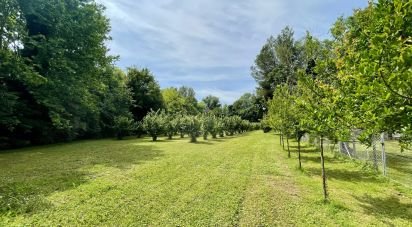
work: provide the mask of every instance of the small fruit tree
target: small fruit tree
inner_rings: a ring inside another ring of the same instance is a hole
[[[151,136],[153,141],[157,141],[157,137],[164,131],[165,118],[164,113],[159,110],[157,111],[150,111],[143,119],[143,127],[147,133]]]
[[[121,140],[125,136],[126,136],[132,131],[136,128],[136,124],[132,118],[128,116],[118,116],[120,117],[115,117],[114,122],[114,127],[116,134],[117,139]]]
[[[187,116],[186,119],[186,131],[190,137],[192,139],[189,141],[193,142],[197,142],[197,137],[200,136],[201,132],[201,128],[202,124],[201,120],[199,116]]]

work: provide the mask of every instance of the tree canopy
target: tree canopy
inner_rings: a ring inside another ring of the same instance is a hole
[[[220,107],[221,107],[221,105],[220,101],[218,97],[211,95],[209,95],[202,99],[202,100],[205,104],[206,105],[206,109],[211,111],[216,109]]]
[[[93,137],[113,133],[113,121],[115,116],[128,114],[128,108],[119,107],[128,103],[128,93],[124,86],[125,78],[120,76],[112,66],[114,57],[107,54],[108,50],[104,43],[109,39],[110,26],[108,19],[104,16],[102,5],[86,1],[74,0],[52,2],[44,0],[23,1],[11,0],[3,0],[0,8],[2,16],[0,20],[0,53],[2,61],[0,65],[0,84],[1,100],[5,105],[0,106],[0,123],[2,129],[0,133],[0,143],[2,147],[47,143],[89,137]]]
[[[157,111],[163,107],[163,99],[159,85],[152,74],[149,70],[145,68],[141,70],[133,67],[127,69],[127,85],[131,93],[134,102],[130,110],[132,113],[135,120],[138,121],[142,120],[150,110]]]

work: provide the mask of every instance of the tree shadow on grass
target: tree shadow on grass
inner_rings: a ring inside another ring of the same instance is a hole
[[[148,142],[159,143],[170,143],[175,141],[179,141],[178,140],[177,138],[168,139],[167,138],[163,139],[158,139],[155,141],[151,140],[153,139],[148,140]]]
[[[303,153],[315,153],[317,152],[316,148],[310,147],[302,149],[301,150],[300,152]],[[298,149],[290,149],[290,151],[294,153],[298,153]],[[287,152],[287,149],[286,150]]]
[[[316,149],[314,147],[306,145],[302,145],[300,146],[302,150],[304,149],[308,149],[308,148],[312,149]],[[292,149],[295,149],[297,152],[298,146],[296,145],[297,146],[293,145],[288,146]]]
[[[361,204],[361,206],[366,214],[385,217],[390,218],[388,219],[400,218],[408,220],[412,223],[412,203],[404,203],[400,202],[400,200],[396,195],[392,195],[388,197],[384,198],[377,197],[373,197],[369,195],[362,196],[354,196],[354,198],[358,200]]]
[[[199,141],[199,140],[196,142],[192,142],[190,143],[195,144],[210,145],[214,145],[212,142],[208,141]]]
[[[387,163],[389,167],[401,172],[407,173],[412,175],[412,169],[410,166],[412,162],[412,158],[401,154],[397,154],[387,153]]]
[[[211,141],[220,143],[225,142],[226,142],[226,140],[218,138],[212,138]]]
[[[325,164],[332,163],[336,164],[337,163],[343,163],[347,162],[347,160],[335,158],[330,157],[326,156],[324,156]],[[316,155],[318,156],[302,156],[302,160],[306,161],[315,162],[320,164],[321,160],[320,155]]]
[[[96,141],[88,143],[73,143],[73,144],[49,146],[41,148],[36,148],[31,151],[21,152],[17,149],[15,153],[0,154],[0,172],[0,215],[6,214],[13,216],[21,214],[32,214],[51,207],[52,205],[46,198],[52,193],[65,191],[75,188],[92,180],[98,176],[99,172],[99,168],[115,168],[123,170],[130,169],[133,165],[137,165],[157,158],[163,156],[163,151],[157,150],[152,146],[148,145],[141,145],[127,141],[120,142],[112,141]],[[96,166],[97,170],[93,170]]]
[[[326,175],[328,179],[332,179],[341,181],[356,182],[366,182],[379,183],[383,183],[384,181],[383,179],[379,177],[377,173],[369,172],[358,170],[352,170],[332,169],[328,169],[326,166]],[[321,175],[321,169],[320,167],[318,168],[306,168],[304,169],[307,174],[312,175]]]

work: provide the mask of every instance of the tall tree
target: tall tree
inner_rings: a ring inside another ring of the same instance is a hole
[[[168,88],[166,88],[161,91],[164,103],[164,107],[165,107],[167,112],[171,114],[179,114],[177,113],[185,114],[187,113],[185,107],[185,100],[181,93],[176,88],[172,87]]]
[[[187,113],[190,114],[196,114],[199,112],[198,109],[197,104],[198,102],[195,96],[196,96],[196,94],[193,88],[185,86],[181,86],[178,90],[179,93],[183,96],[184,100],[184,107]]]
[[[102,133],[101,131],[102,136],[113,136],[116,132],[115,124],[117,119],[124,123],[126,122],[130,122],[130,118],[133,118],[131,112],[129,111],[130,107],[133,103],[131,93],[126,84],[127,80],[126,74],[120,69],[111,67],[108,67],[104,73],[106,74],[101,81],[106,86],[103,86],[99,93],[100,100],[98,106],[100,114],[99,120],[100,122]]]
[[[240,116],[243,119],[248,120],[251,122],[257,122],[262,119],[263,115],[263,108],[264,108],[261,101],[256,95],[250,93],[246,93],[243,95],[237,100],[233,103],[230,109],[231,113],[231,114]]]
[[[220,107],[221,107],[221,105],[220,101],[218,97],[211,95],[209,95],[202,99],[202,100],[206,105],[207,110],[213,111],[214,110]]]
[[[294,31],[289,27],[285,27],[276,38],[272,36],[268,39],[255,59],[255,63],[251,68],[252,76],[258,83],[257,93],[267,100],[273,98],[273,93],[278,85],[286,83],[290,85],[296,85],[297,81],[297,70],[300,64],[300,50],[298,47],[297,43],[294,39]]]
[[[30,143],[30,139],[34,121],[41,122],[43,119],[39,116],[44,110],[34,100],[33,96],[29,90],[28,86],[37,86],[45,82],[45,78],[38,74],[29,63],[29,59],[21,56],[21,44],[27,37],[26,26],[26,22],[17,1],[13,0],[1,0],[0,3],[0,34],[0,82],[0,129],[0,148],[4,147],[24,145]],[[43,122],[40,125],[47,127],[47,122]],[[43,110],[35,112],[39,108]]]
[[[159,84],[156,82],[154,77],[149,70],[145,68],[141,70],[133,67],[127,69],[127,79],[128,77],[127,85],[130,90],[132,97],[134,102],[131,108],[131,111],[136,122],[142,120],[145,115],[151,110],[156,111],[163,107],[163,100]]]
[[[8,64],[9,60],[2,61],[2,72],[0,89],[7,94],[7,102],[11,111],[0,118],[8,122],[8,130],[1,138],[14,138],[22,144],[31,143],[44,143],[98,135],[101,131],[99,104],[101,94],[105,86],[106,67],[110,67],[114,58],[107,55],[107,49],[105,43],[109,38],[108,34],[110,28],[108,20],[103,14],[103,7],[93,2],[77,0],[58,1],[36,0],[31,1],[17,0],[2,0],[1,14],[6,16],[0,18],[2,59],[9,59],[13,61],[13,65]],[[17,110],[14,123],[10,125],[9,117],[12,112]],[[12,104],[17,96],[19,105]],[[8,144],[12,146],[18,144],[9,140]]]
[[[29,58],[36,67],[36,71],[47,79],[47,82],[39,86],[31,88],[33,94],[38,103],[45,106],[48,110],[48,115],[54,127],[59,130],[59,134],[69,139],[93,134],[99,131],[97,104],[99,100],[95,94],[101,87],[100,81],[104,68],[112,63],[113,58],[107,55],[107,49],[104,43],[109,39],[108,35],[110,27],[108,19],[103,14],[103,6],[96,4],[78,0],[57,1],[55,2],[43,0],[24,1],[19,1],[22,12],[26,19],[26,25],[29,37],[24,40],[22,55]]]

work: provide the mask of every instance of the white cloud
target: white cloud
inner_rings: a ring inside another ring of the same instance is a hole
[[[233,91],[223,90],[215,88],[210,88],[212,89],[202,89],[197,91],[197,95],[199,99],[203,98],[209,95],[218,96],[222,104],[230,104],[234,102],[235,101],[246,92],[254,92],[252,91]]]
[[[111,20],[113,41],[108,42],[112,53],[120,55],[120,65],[125,66],[136,65],[150,68],[154,72],[161,84],[178,83],[211,82],[215,81],[216,90],[210,90],[231,98],[221,98],[229,101],[234,99],[233,95],[239,96],[248,89],[255,86],[250,76],[249,68],[264,42],[271,35],[276,35],[286,25],[292,26],[298,36],[302,36],[306,30],[310,30],[316,35],[323,37],[328,37],[328,29],[335,19],[342,14],[347,14],[355,7],[366,5],[367,1],[350,0],[346,1],[336,0],[231,0],[224,1],[218,0],[110,0],[96,0],[107,7],[106,13]],[[234,92],[224,92],[230,84],[221,83],[232,78],[241,79],[251,84],[231,88]],[[233,68],[233,71],[216,72],[215,68]],[[203,92],[207,88],[195,84],[198,93]],[[244,69],[240,74],[239,68]],[[209,73],[204,71],[209,68]],[[204,70],[199,73],[199,69]],[[249,80],[244,79],[248,76]]]

